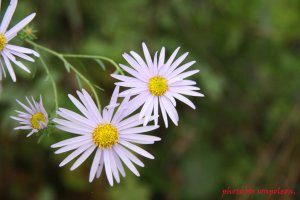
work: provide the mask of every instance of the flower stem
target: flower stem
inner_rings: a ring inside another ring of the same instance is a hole
[[[50,80],[53,88],[54,97],[55,101],[55,111],[59,110],[58,109],[58,101],[57,88],[54,80],[52,75],[49,70],[49,69],[41,55],[40,56],[39,58]]]
[[[69,63],[68,67],[74,71],[74,73],[76,73],[90,88],[92,92],[95,97],[96,102],[99,110],[101,109],[101,105],[96,91],[94,87],[90,81],[80,72],[70,63],[65,59],[63,54],[57,52],[48,48],[38,44],[32,41],[28,40],[26,40],[27,42],[33,46],[38,49],[40,49],[53,55],[57,57],[64,63]],[[49,70],[48,71],[50,74]]]
[[[124,74],[123,70],[119,67],[115,61],[109,58],[104,56],[90,55],[74,54],[62,54],[62,56],[68,58],[66,57],[73,58],[79,58],[94,59],[98,59],[106,61],[112,64],[120,74],[124,75]]]

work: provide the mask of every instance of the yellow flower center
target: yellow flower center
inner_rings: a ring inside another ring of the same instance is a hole
[[[46,122],[44,114],[43,114],[39,112],[37,113],[36,113],[32,116],[31,120],[31,124],[34,129],[40,129],[40,123],[38,122],[44,122],[44,123]]]
[[[98,146],[103,149],[106,148],[110,148],[115,144],[118,142],[119,136],[118,132],[116,127],[110,124],[99,124],[94,130],[92,134],[94,143]]]
[[[159,76],[155,76],[149,79],[148,87],[150,92],[151,93],[156,96],[160,96],[164,94],[169,88],[169,87],[167,83],[167,79],[163,78],[165,77]]]
[[[0,33],[0,51],[2,51],[6,44],[6,36],[5,38],[4,34]]]

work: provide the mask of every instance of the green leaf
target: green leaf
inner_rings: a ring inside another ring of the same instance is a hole
[[[104,91],[104,89],[99,86],[95,84],[92,85],[101,91]]]
[[[71,66],[71,65],[68,61],[64,60],[63,60],[65,68],[66,68],[67,72],[70,72]]]
[[[99,65],[102,69],[104,72],[106,70],[106,66],[105,65],[102,61],[98,59],[94,59],[97,64],[99,64]]]
[[[82,83],[80,78],[76,73],[75,75],[79,88],[82,89],[83,88]]]

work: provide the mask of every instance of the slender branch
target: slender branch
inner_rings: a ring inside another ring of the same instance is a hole
[[[104,56],[90,55],[73,54],[62,54],[62,56],[68,58],[66,57],[73,58],[79,58],[94,59],[98,59],[106,61],[112,64],[120,74],[124,75],[124,72],[123,71],[114,60],[111,59]]]
[[[97,105],[100,111],[101,109],[101,105],[96,91],[94,87],[88,79],[82,74],[72,65],[70,63],[70,68],[85,82],[87,82],[85,83],[89,86],[95,97]]]
[[[51,73],[50,72],[48,67],[43,59],[41,55],[40,56],[39,58],[50,80],[53,88],[54,97],[55,101],[55,111],[59,110],[58,109],[58,101],[57,88],[55,82]]]
[[[101,109],[101,105],[96,91],[94,87],[88,79],[81,73],[70,63],[69,67],[89,86],[95,97],[96,102],[99,109],[99,110]],[[36,48],[40,49],[53,55],[57,57],[63,62],[67,62],[68,61],[64,58],[63,54],[61,54],[48,48],[38,44],[32,41],[28,40],[26,40],[27,42]],[[49,70],[48,71],[49,73]]]

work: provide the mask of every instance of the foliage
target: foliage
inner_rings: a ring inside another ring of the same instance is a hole
[[[160,128],[156,135],[162,135],[164,139],[154,146],[153,154],[157,156],[153,162],[145,160],[146,167],[142,169],[140,178],[129,175],[113,188],[109,188],[104,177],[90,184],[87,179],[91,160],[73,172],[57,166],[62,157],[54,155],[49,145],[68,136],[60,132],[53,132],[49,138],[36,145],[38,137],[26,138],[22,131],[13,131],[14,123],[10,118],[17,106],[15,99],[20,99],[29,94],[37,97],[41,94],[46,97],[44,101],[46,108],[54,110],[52,85],[41,64],[38,60],[30,67],[37,70],[29,75],[17,69],[18,81],[15,85],[6,78],[2,83],[2,92],[0,96],[0,199],[134,199],[221,199],[221,190],[228,186],[235,187],[249,186],[255,188],[293,188],[296,192],[295,199],[299,199],[300,186],[299,179],[299,130],[300,43],[300,33],[299,18],[300,0],[254,0],[250,1],[236,0],[223,1],[219,0],[168,0],[164,1],[130,0],[125,1],[93,0],[81,1],[77,0],[51,1],[28,0],[20,2],[13,20],[17,20],[34,9],[37,13],[34,25],[39,43],[66,54],[70,53],[104,55],[115,60],[119,63],[124,63],[121,54],[132,49],[139,51],[141,42],[145,41],[152,50],[165,46],[168,54],[178,46],[182,46],[182,51],[189,51],[192,59],[197,61],[196,68],[201,70],[200,74],[193,77],[207,97],[200,99],[193,99],[198,107],[196,111],[179,104],[180,121],[178,127],[172,126],[168,129]],[[69,58],[71,64],[93,84],[98,85],[105,91],[96,89],[102,105],[107,103],[113,88],[113,79],[108,75],[115,70],[112,63],[101,60]],[[41,53],[54,79],[58,83],[57,96],[61,106],[72,108],[65,94],[70,93],[83,86],[88,87],[87,83],[74,76],[74,72],[67,73],[64,67],[70,69],[69,63],[59,61],[56,57]],[[2,10],[9,2],[3,1]],[[252,199],[261,199],[256,196]]]

